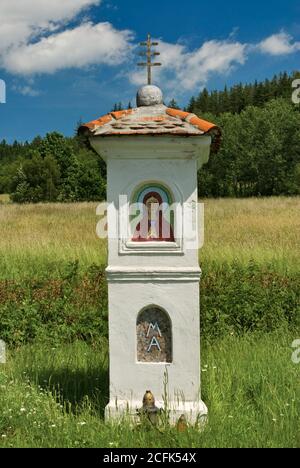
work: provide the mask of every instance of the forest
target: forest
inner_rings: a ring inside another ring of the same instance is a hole
[[[222,130],[222,145],[218,154],[212,154],[209,162],[199,173],[199,196],[209,198],[228,197],[245,198],[257,196],[263,197],[284,195],[291,196],[300,194],[300,106],[292,103],[292,83],[300,74],[296,72],[289,74],[284,72],[270,80],[248,84],[239,84],[221,91],[210,91],[203,89],[197,97],[192,97],[186,109],[219,125]],[[106,191],[106,172],[105,165],[101,159],[89,146],[85,138],[76,136],[69,138],[55,132],[42,137],[38,136],[31,142],[8,144],[4,139],[0,144],[0,194],[10,194],[11,201],[19,203],[94,201],[105,199]],[[174,99],[168,105],[172,107],[178,107]],[[121,109],[123,104],[119,103],[113,108]]]

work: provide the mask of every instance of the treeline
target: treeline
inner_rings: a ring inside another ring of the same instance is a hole
[[[239,114],[226,113],[216,116],[209,114],[203,114],[206,119],[214,121],[222,128],[223,142],[219,152],[211,155],[209,163],[200,170],[198,179],[199,193],[201,197],[241,197],[293,195],[300,195],[300,117],[299,106],[294,105],[290,100],[280,98],[269,102],[262,108],[249,106]]]
[[[199,173],[199,196],[204,197],[239,197],[293,195],[300,195],[300,106],[292,103],[292,81],[300,74],[294,73],[290,76],[285,72],[271,80],[251,85],[237,85],[227,90],[210,92],[203,90],[198,97],[191,99],[188,110],[219,125],[223,135],[222,145],[218,154],[212,154],[208,163]],[[22,203],[53,202],[86,201],[103,200],[106,195],[106,170],[105,163],[88,145],[87,141],[82,137],[66,138],[57,133],[50,133],[45,138],[37,137],[30,143],[21,144],[16,142],[10,145],[3,141],[0,145],[0,193],[9,193],[12,201]],[[178,107],[174,99],[168,106]],[[121,102],[114,107],[122,108]]]
[[[58,133],[47,134],[45,138],[37,137],[30,143],[21,144],[16,142],[12,145],[7,144],[4,139],[0,144],[0,193],[9,193],[12,201],[20,203],[93,201],[105,199],[106,193],[106,170],[104,162],[97,154],[88,148],[85,141],[78,137],[66,138]]]
[[[292,88],[292,84],[295,79],[300,78],[300,72],[294,72],[290,75],[285,72],[275,76],[270,80],[267,79],[263,82],[256,82],[253,84],[243,84],[241,83],[230,88],[225,87],[223,91],[216,91],[209,92],[205,87],[197,97],[192,97],[186,111],[200,115],[204,113],[211,113],[218,116],[223,113],[240,113],[248,106],[262,107],[268,102],[273,99],[282,98],[291,100]]]
[[[285,72],[268,80],[245,85],[240,84],[224,90],[208,92],[206,88],[197,96],[191,99],[187,110],[218,124],[222,130],[223,143],[218,154],[212,154],[209,162],[199,173],[199,193],[201,197],[240,197],[294,195],[300,195],[300,106],[292,103],[293,81],[300,77],[300,72],[295,72],[289,75]]]

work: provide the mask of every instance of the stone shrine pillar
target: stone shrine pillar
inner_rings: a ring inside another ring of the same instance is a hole
[[[153,394],[158,408],[164,408],[163,394],[166,390],[171,423],[175,423],[183,414],[191,424],[207,416],[207,409],[201,398],[200,373],[200,325],[199,294],[200,270],[198,256],[197,172],[208,161],[211,148],[217,149],[220,141],[220,131],[215,125],[200,119],[196,115],[165,107],[161,90],[155,86],[148,85],[140,89],[137,96],[137,108],[111,113],[82,126],[79,132],[88,134],[91,144],[107,163],[108,239],[109,253],[107,273],[109,296],[110,397],[110,402],[106,409],[106,418],[119,418],[128,412],[133,418],[142,406],[144,393],[149,389]]]

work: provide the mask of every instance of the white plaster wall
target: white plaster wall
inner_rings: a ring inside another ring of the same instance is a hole
[[[119,195],[127,195],[130,202],[134,191],[144,183],[157,182],[166,185],[173,193],[176,203],[197,204],[197,170],[208,160],[211,141],[211,137],[184,138],[166,137],[128,137],[93,138],[91,143],[107,162],[108,178],[108,199],[109,265],[107,271],[109,286],[109,331],[110,353],[110,402],[106,410],[107,417],[115,417],[125,411],[127,407],[131,408],[131,414],[135,414],[135,409],[142,407],[142,400],[146,390],[151,390],[161,407],[164,390],[164,375],[167,368],[168,375],[168,398],[173,409],[172,422],[185,413],[194,423],[198,416],[207,414],[207,409],[201,400],[200,385],[200,357],[199,288],[200,272],[197,246],[187,249],[185,243],[178,249],[163,252],[159,250],[146,253],[132,251],[128,253],[120,248],[120,235]],[[139,312],[150,304],[161,307],[168,313],[172,322],[173,342],[173,360],[171,364],[137,363],[136,323]],[[188,220],[183,219],[183,230]]]
[[[170,402],[183,399],[190,402],[196,402],[200,400],[200,336],[199,313],[199,282],[162,282],[150,281],[137,283],[115,282],[109,284],[109,302],[110,306],[109,325],[110,349],[110,396],[111,404],[114,405],[115,400],[124,400],[130,403],[139,401],[142,406],[142,400],[146,390],[151,390],[158,401],[161,401],[164,390],[164,373],[167,368],[169,380],[168,390]],[[139,312],[148,305],[156,305],[165,309],[168,313],[172,322],[173,344],[173,364],[148,364],[137,362],[137,348],[136,323]]]
[[[137,187],[145,183],[156,181],[165,185],[172,191],[176,201],[182,205],[184,203],[197,203],[197,163],[193,160],[175,160],[155,159],[139,161],[135,159],[109,159],[107,163],[108,175],[108,202],[110,206],[108,213],[109,239],[109,265],[113,267],[115,266],[130,267],[134,265],[152,267],[162,266],[175,267],[189,267],[198,265],[198,250],[187,249],[185,243],[183,254],[165,253],[162,255],[158,250],[157,254],[137,254],[119,255],[119,240],[115,235],[117,231],[119,238],[119,194],[126,195],[130,201]],[[186,225],[185,221],[182,226]]]

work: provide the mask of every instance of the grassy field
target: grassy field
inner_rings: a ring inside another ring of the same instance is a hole
[[[300,337],[300,277],[299,273],[300,247],[300,197],[244,200],[209,200],[205,202],[205,245],[199,254],[204,272],[202,282],[202,394],[209,408],[209,422],[202,433],[192,428],[181,434],[174,429],[163,425],[156,429],[140,427],[131,429],[127,420],[118,425],[104,424],[103,412],[108,396],[107,302],[103,268],[91,268],[92,264],[105,265],[107,254],[106,241],[96,237],[96,204],[45,205],[23,206],[0,203],[0,334],[9,344],[7,365],[0,365],[0,447],[300,447],[299,417],[300,411],[300,367],[292,363],[292,342]],[[79,261],[79,272],[76,265],[67,264]]]
[[[103,424],[103,411],[108,395],[107,346],[93,348],[81,342],[45,351],[44,346],[30,346],[12,352],[8,364],[0,369],[0,447],[213,447],[300,447],[299,417],[300,411],[300,367],[291,362],[292,351],[291,344],[296,337],[294,333],[282,330],[268,335],[255,334],[247,335],[242,338],[228,337],[213,346],[203,343],[202,358],[203,397],[209,408],[209,422],[202,433],[190,427],[185,433],[177,433],[176,429],[162,425],[156,429],[139,427],[132,429],[126,420],[119,425]]]
[[[7,194],[0,194],[0,204],[6,204],[10,203],[10,196]]]
[[[82,268],[95,264],[105,264],[107,255],[106,241],[99,239],[96,234],[96,225],[98,220],[96,214],[96,204],[81,203],[62,205],[57,204],[41,205],[0,205],[0,278],[49,277],[56,277],[61,267],[65,262],[78,259]],[[246,264],[251,258],[262,265],[272,263],[277,270],[298,270],[300,255],[300,198],[292,198],[254,199],[246,200],[209,200],[205,202],[205,244],[200,254],[202,264],[214,262],[221,263],[236,260]]]

